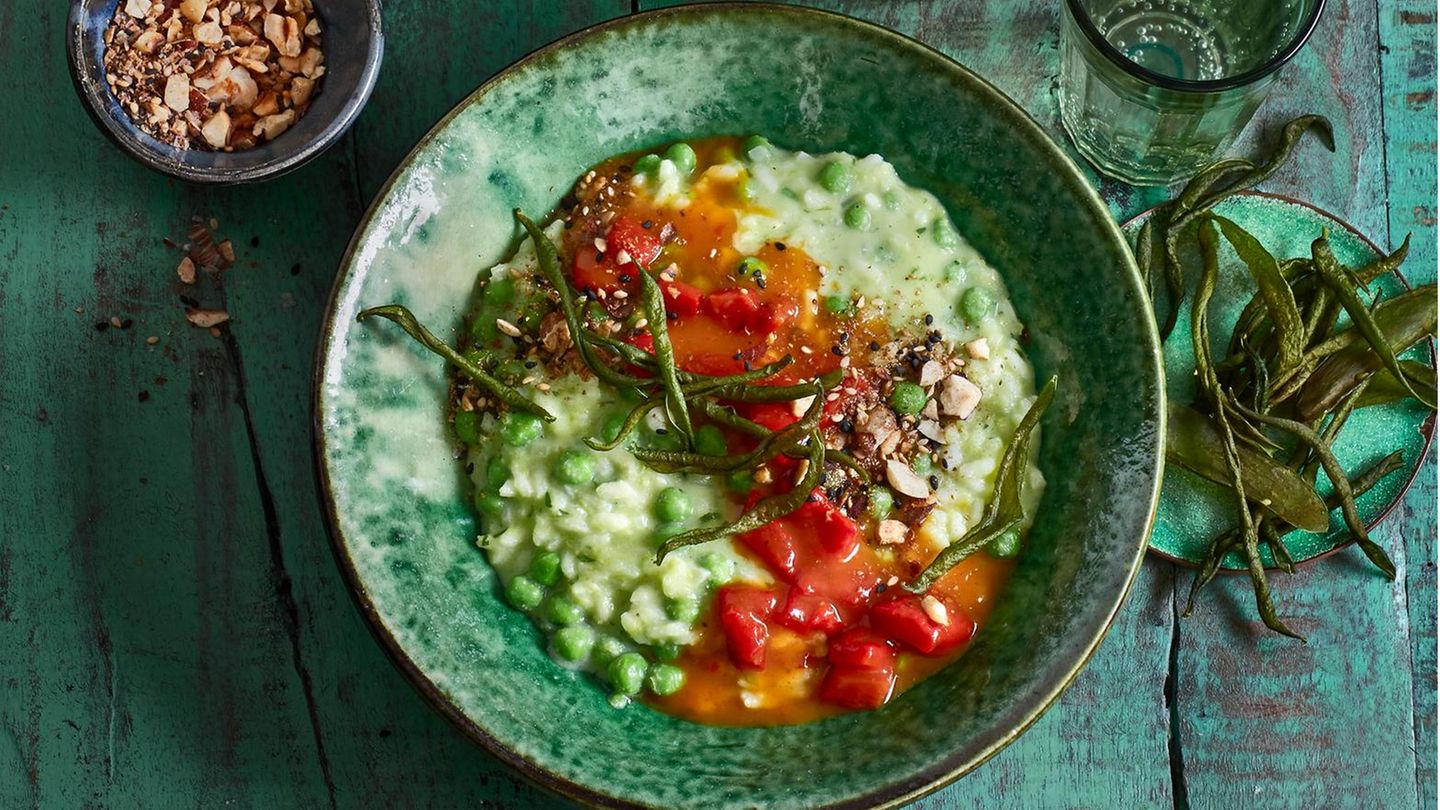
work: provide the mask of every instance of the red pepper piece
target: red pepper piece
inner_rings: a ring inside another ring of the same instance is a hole
[[[608,294],[622,288],[619,279],[620,273],[608,256],[602,262],[599,258],[599,251],[592,245],[586,245],[577,250],[572,267],[572,279],[576,288],[582,291],[589,290],[593,291],[604,290]]]
[[[659,283],[662,293],[662,297],[667,312],[677,317],[686,317],[695,315],[700,312],[703,294],[698,288],[680,281],[661,281]]]
[[[874,709],[886,703],[892,694],[895,683],[894,666],[883,666],[875,668],[863,668],[844,666],[831,666],[822,683],[819,695],[822,701],[852,709]]]
[[[713,316],[733,332],[746,332],[750,330],[753,321],[761,311],[761,304],[753,292],[745,288],[727,288],[710,293],[704,300],[704,310]]]
[[[754,334],[769,334],[778,330],[792,321],[798,314],[798,307],[788,299],[782,299],[777,301],[763,304],[758,309],[750,318],[747,325],[748,331]]]
[[[607,257],[618,267],[623,267],[630,272],[638,272],[638,268],[631,267],[629,263],[621,263],[622,252],[628,255],[631,261],[648,266],[660,256],[662,245],[657,230],[645,229],[641,223],[628,216],[620,216],[615,219],[605,237]]]
[[[851,628],[829,642],[828,658],[832,666],[870,669],[893,667],[895,659],[895,651],[881,634],[869,628]]]
[[[742,586],[728,586],[717,591],[717,602],[721,625],[726,637],[729,653],[736,666],[743,669],[763,669],[765,665],[765,655],[769,634],[768,622],[775,610],[777,599],[773,593],[757,588]]]
[[[780,521],[774,521],[759,528],[740,535],[740,540],[757,555],[773,573],[788,581],[793,581],[796,573],[797,555],[796,539],[788,528]]]
[[[940,654],[969,641],[975,633],[975,623],[959,608],[947,605],[948,624],[937,623],[923,610],[922,597],[912,594],[905,595],[876,605],[871,609],[871,624],[875,629],[923,654]]]
[[[791,516],[791,520],[810,529],[818,539],[820,546],[823,550],[844,560],[848,560],[859,550],[860,542],[858,528],[855,522],[828,500],[822,497],[805,504]]]
[[[737,405],[737,411],[743,416],[763,426],[772,431],[777,431],[797,422],[801,419],[794,414],[794,406],[790,403],[753,403]]]
[[[836,604],[828,598],[808,593],[797,587],[790,590],[785,603],[777,618],[780,624],[799,633],[821,632],[828,636],[838,632],[845,626],[845,620]]]

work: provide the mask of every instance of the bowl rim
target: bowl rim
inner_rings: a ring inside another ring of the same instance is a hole
[[[505,746],[459,709],[436,683],[417,666],[386,626],[366,587],[342,533],[329,474],[329,446],[324,424],[327,407],[324,373],[329,359],[335,354],[338,302],[352,275],[347,272],[381,204],[420,154],[455,118],[513,74],[581,40],[605,32],[668,17],[744,14],[778,14],[851,26],[894,47],[911,50],[964,79],[1013,118],[1022,136],[1053,161],[1052,167],[1100,214],[1109,240],[1123,261],[1119,270],[1138,294],[1144,291],[1141,276],[1128,243],[1105,202],[1072,158],[1019,104],[981,76],[935,48],[878,24],[829,10],[767,2],[698,2],[628,14],[583,28],[527,53],[489,77],[453,106],[415,143],[370,201],[337,268],[321,325],[312,374],[312,422],[315,476],[320,492],[326,533],[348,591],[382,649],[421,696],[464,735],[532,782],[565,798],[593,807],[648,807],[632,799],[599,791],[548,769]],[[1158,387],[1152,422],[1159,437],[1149,479],[1152,483],[1142,530],[1136,534],[1124,581],[1090,637],[1076,643],[1081,653],[1058,680],[1013,722],[972,755],[955,754],[916,768],[909,778],[890,782],[827,806],[835,808],[895,808],[944,788],[989,760],[1031,727],[1052,707],[1090,661],[1130,593],[1145,557],[1158,508],[1163,472],[1163,439],[1166,421],[1164,370],[1153,309],[1144,304],[1136,306],[1148,337],[1147,351]]]
[[[298,147],[252,165],[224,168],[206,168],[168,157],[157,151],[119,122],[103,101],[108,92],[103,79],[103,65],[97,65],[97,71],[88,70],[85,58],[85,16],[91,4],[84,0],[71,0],[66,22],[65,49],[72,86],[91,119],[106,138],[137,162],[156,172],[197,184],[218,185],[245,183],[272,179],[299,168],[325,152],[349,131],[368,102],[377,81],[384,54],[384,42],[381,0],[363,0],[370,38],[358,84],[337,113],[315,137]]]
[[[1417,479],[1434,442],[1437,415],[1431,411],[1419,425],[1423,438],[1421,448],[1404,484],[1390,501],[1384,505],[1366,525],[1367,532],[1384,523],[1403,502],[1406,495]],[[1318,205],[1289,195],[1250,188],[1239,191],[1236,196],[1262,198],[1308,209],[1341,226],[1379,256],[1386,256],[1387,252],[1351,222]],[[1295,569],[1310,565],[1342,552],[1358,542],[1353,536],[1316,555],[1294,562]],[[1197,569],[1200,562],[1171,553],[1152,544],[1147,551],[1158,558],[1188,569]],[[1122,231],[1152,216],[1165,203],[1160,203],[1136,214],[1119,225]],[[1425,340],[1432,368],[1437,364],[1437,340],[1432,336]],[[1397,267],[1392,273],[1404,290],[1414,289],[1409,281]],[[1230,568],[1223,565],[1217,571],[1222,575],[1248,574],[1246,568]],[[1273,564],[1266,566],[1267,571],[1282,570]]]

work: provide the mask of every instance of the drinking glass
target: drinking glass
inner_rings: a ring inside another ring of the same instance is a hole
[[[1135,185],[1164,185],[1187,178],[1227,150],[1262,102],[1280,68],[1301,49],[1316,25],[1325,0],[1065,0],[1060,108],[1062,123],[1080,152],[1102,172]]]

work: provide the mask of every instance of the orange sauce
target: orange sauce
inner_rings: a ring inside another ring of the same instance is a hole
[[[739,179],[703,175],[708,166],[729,160],[740,151],[739,138],[716,138],[690,142],[697,153],[696,178],[685,209],[662,208],[642,194],[625,196],[616,208],[620,214],[652,224],[670,223],[678,236],[651,265],[658,269],[675,263],[679,280],[707,292],[744,286],[764,303],[794,307],[794,317],[772,336],[738,332],[704,314],[669,321],[668,329],[681,369],[710,373],[736,373],[742,361],[755,367],[790,354],[796,362],[769,383],[788,383],[817,376],[840,366],[841,356],[831,351],[844,334],[852,347],[887,339],[889,329],[880,317],[864,320],[831,314],[818,300],[823,269],[798,247],[771,242],[754,255],[769,265],[763,289],[736,274],[743,255],[733,248],[737,212],[753,208],[738,192]],[[826,667],[827,638],[820,632],[801,634],[771,622],[764,669],[743,671],[733,664],[713,605],[697,623],[698,640],[675,661],[686,673],[686,686],[674,695],[647,699],[654,707],[673,715],[701,723],[747,726],[805,722],[849,711],[821,701],[817,695]],[[957,566],[931,590],[946,603],[964,610],[980,627],[1014,564],[979,553]],[[910,543],[899,553],[876,545],[873,521],[860,524],[863,540],[859,551],[847,564],[850,574],[867,577],[876,584],[910,579],[933,556],[927,543]],[[904,652],[897,657],[894,694],[898,694],[962,655],[965,645],[936,657]],[[596,168],[602,174],[631,159],[622,156]],[[866,593],[868,599],[887,589],[871,587]],[[741,552],[763,563],[738,540]],[[857,621],[863,613],[857,609],[850,618]]]

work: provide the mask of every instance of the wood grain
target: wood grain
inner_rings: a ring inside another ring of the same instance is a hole
[[[23,0],[0,4],[0,94],[23,114],[0,116],[0,644],[3,682],[0,807],[237,804],[247,806],[552,806],[560,802],[504,769],[435,715],[387,662],[349,602],[326,543],[311,467],[308,382],[317,329],[336,264],[365,206],[412,144],[458,100],[508,62],[564,33],[631,10],[624,0],[388,3],[386,68],[368,110],[346,142],[306,169],[265,186],[221,191],[186,187],[149,173],[106,145],[73,97],[63,60],[63,3]],[[1244,581],[1222,581],[1194,619],[1176,621],[1176,591],[1189,583],[1169,565],[1149,561],[1110,635],[1073,688],[1025,736],[969,777],[920,803],[922,807],[1301,806],[1435,806],[1435,468],[1433,454],[1404,505],[1379,533],[1403,572],[1392,587],[1348,556],[1278,584],[1283,613],[1313,638],[1305,647],[1258,633]],[[1239,149],[1251,149],[1266,127],[1302,112],[1323,111],[1337,123],[1337,157],[1313,149],[1266,188],[1304,196],[1392,244],[1414,230],[1412,281],[1435,278],[1435,7],[1413,0],[1332,0],[1315,42],[1286,71]],[[991,79],[1063,142],[1055,112],[1059,4],[1050,0],[996,2],[835,0],[824,5],[913,34]],[[179,254],[159,240],[183,240],[192,216],[215,217],[241,258],[225,275],[182,289],[172,273]],[[185,324],[179,294],[228,309],[235,319],[218,338]],[[1120,218],[1142,210],[1163,195],[1101,180],[1090,172]],[[128,329],[95,328],[113,315],[134,321]]]

